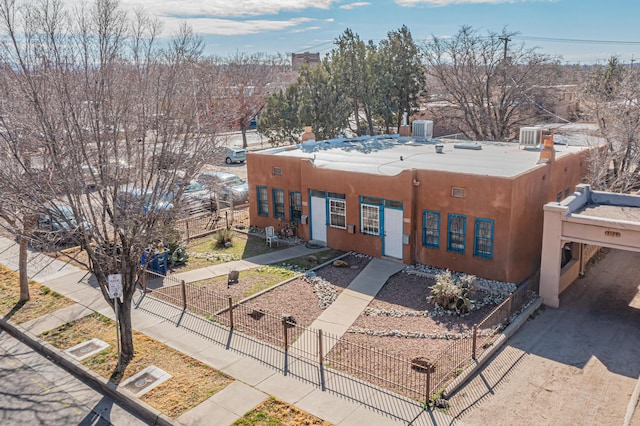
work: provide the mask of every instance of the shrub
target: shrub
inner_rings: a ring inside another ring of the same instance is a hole
[[[227,243],[231,243],[234,236],[234,231],[227,229],[220,229],[214,236],[214,247],[220,248],[224,248]]]
[[[431,288],[431,294],[427,299],[448,311],[454,312],[459,315],[465,314],[471,311],[473,304],[470,298],[470,294],[473,288],[475,276],[469,275],[463,275],[457,278],[449,271],[439,274],[436,278],[436,283]]]

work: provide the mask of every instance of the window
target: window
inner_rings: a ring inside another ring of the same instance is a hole
[[[301,222],[302,210],[302,200],[301,193],[296,191],[292,191],[289,193],[290,199],[290,220],[294,222]]]
[[[556,200],[557,202],[561,202],[562,200],[562,192],[558,192],[556,196]]]
[[[448,219],[448,250],[453,252],[464,253],[465,251],[466,229],[466,216],[455,214],[449,214]]]
[[[268,195],[266,186],[257,186],[258,215],[262,216],[268,216],[269,211],[268,206]]]
[[[494,221],[489,219],[477,218],[475,222],[475,232],[474,255],[488,258],[492,258],[493,254],[494,230]]]
[[[273,190],[274,218],[284,219],[285,215],[284,196],[284,190],[282,189],[274,188]]]
[[[380,210],[378,206],[371,205],[365,204],[361,204],[361,233],[378,236],[380,235]]]
[[[329,198],[329,226],[339,228],[346,229],[346,201],[343,199],[339,199]]]
[[[440,212],[434,211],[425,210],[423,214],[423,245],[427,247],[439,248],[440,244]]]
[[[282,171],[280,167],[273,167],[272,170],[272,174],[275,176],[280,176],[282,175]]]

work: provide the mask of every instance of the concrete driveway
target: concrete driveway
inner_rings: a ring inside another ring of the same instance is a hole
[[[560,309],[543,308],[521,328],[480,372],[464,387],[451,397],[449,414],[466,424],[475,425],[622,425],[640,373],[640,253],[611,250],[588,269],[586,276],[579,279],[560,296]],[[640,425],[640,406],[631,421],[631,425]]]

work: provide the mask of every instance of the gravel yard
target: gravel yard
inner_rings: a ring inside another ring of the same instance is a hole
[[[261,309],[265,312],[278,316],[287,315],[293,316],[298,326],[307,327],[324,311],[319,306],[319,298],[311,284],[303,278],[298,278],[263,294],[245,303],[248,308]],[[336,296],[363,270],[370,261],[369,257],[354,254],[350,254],[341,259],[350,266],[344,267],[326,266],[315,271],[317,276],[327,281],[335,292]]]
[[[367,347],[385,351],[405,359],[411,359],[422,356],[432,360],[450,344],[452,338],[470,333],[473,326],[484,318],[497,304],[491,303],[465,316],[443,315],[429,316],[433,312],[439,312],[434,304],[426,299],[430,294],[430,287],[435,283],[433,279],[401,272],[390,278],[366,310],[355,322],[348,333],[343,336],[347,341]],[[370,332],[377,331],[379,335],[364,334],[365,329]],[[427,337],[404,337],[408,335],[421,335]],[[394,333],[396,336],[383,336],[389,333]],[[382,311],[396,316],[380,314]]]

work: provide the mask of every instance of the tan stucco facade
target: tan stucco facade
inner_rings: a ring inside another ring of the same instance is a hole
[[[310,197],[310,190],[344,194],[346,202],[346,223],[354,226],[343,229],[328,226],[326,230],[326,244],[334,249],[351,250],[377,257],[385,256],[384,236],[364,235],[361,231],[361,196],[402,202],[402,255],[394,257],[407,264],[416,262],[502,281],[521,282],[536,272],[540,264],[543,224],[543,205],[571,192],[585,174],[584,159],[586,150],[565,155],[551,162],[536,165],[535,160],[529,169],[515,176],[504,177],[448,171],[411,168],[393,176],[316,167],[312,159],[257,152],[248,154],[247,167],[251,196],[250,219],[251,225],[261,228],[290,221],[288,192],[299,191],[303,197],[302,214],[309,217],[309,222],[297,226],[297,235],[305,240],[313,239]],[[474,254],[476,218],[493,221],[494,227],[491,257],[485,257]],[[466,223],[464,238],[464,253],[450,251],[448,245],[448,218],[450,214],[464,216]],[[423,215],[426,210],[439,213],[439,247],[423,246]],[[273,218],[272,196],[273,187],[285,191],[285,219]],[[269,198],[269,213],[265,216],[258,213],[257,186],[266,187]]]
[[[603,247],[640,252],[640,196],[594,191],[587,185],[579,185],[574,193],[560,202],[552,202],[544,205],[544,226],[540,273],[540,293],[545,304],[552,307],[559,307],[559,295],[565,289],[584,271],[584,265],[595,252],[594,248]],[[567,243],[573,243],[574,261],[561,268],[561,252]]]

